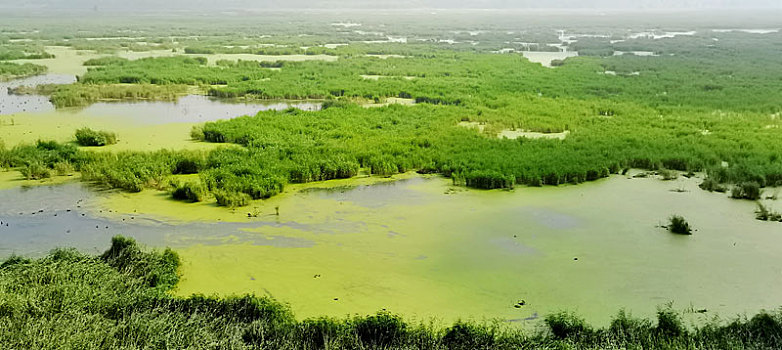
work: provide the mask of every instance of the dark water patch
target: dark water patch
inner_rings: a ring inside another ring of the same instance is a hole
[[[579,227],[582,223],[580,219],[576,217],[545,208],[531,207],[524,207],[519,209],[519,214],[520,214],[530,217],[538,224],[547,228],[560,230],[565,229],[570,229]]]
[[[16,188],[0,191],[0,258],[15,254],[40,256],[57,247],[73,247],[82,251],[96,253],[105,249],[105,244],[113,235],[123,235],[132,237],[147,245],[159,247],[163,246],[182,247],[197,244],[222,244],[227,241],[281,247],[312,247],[314,242],[301,238],[270,235],[247,231],[261,227],[291,227],[309,231],[317,230],[313,227],[294,223],[251,222],[247,223],[199,222],[174,224],[135,214],[127,214],[111,218],[100,216],[109,213],[110,209],[96,209],[93,203],[97,194],[82,184],[68,184],[55,186],[39,186],[27,188]],[[327,232],[337,231],[336,226],[322,229]]]
[[[295,108],[307,111],[316,111],[321,109],[321,103],[316,102],[294,101],[254,102],[227,100],[198,95],[188,95],[175,102],[147,101],[121,102],[102,102],[91,105],[74,113],[100,117],[128,119],[129,122],[148,124],[162,124],[184,122],[203,122],[234,118],[245,115],[254,115],[261,111],[274,110],[280,111],[290,108]]]
[[[431,200],[430,196],[409,187],[412,185],[418,184],[431,180],[423,178],[412,178],[395,181],[385,182],[369,185],[337,187],[329,188],[313,188],[301,192],[304,193],[313,193],[324,199],[349,202],[358,206],[369,208],[379,208],[406,202],[418,204]]]
[[[524,243],[519,242],[519,238],[513,238],[502,237],[498,238],[494,238],[490,240],[490,243],[498,247],[502,251],[515,255],[530,255],[539,254],[540,252],[536,249],[523,244]]]

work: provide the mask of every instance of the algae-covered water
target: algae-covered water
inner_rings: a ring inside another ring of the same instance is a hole
[[[698,190],[696,178],[666,182],[656,179],[631,179],[620,176],[576,186],[518,189],[514,191],[478,191],[452,187],[446,178],[413,176],[403,180],[351,187],[335,187],[329,183],[305,185],[275,198],[233,211],[206,203],[186,204],[172,201],[163,193],[118,194],[86,191],[77,184],[0,191],[0,197],[15,198],[15,204],[0,200],[0,219],[12,225],[0,230],[5,243],[1,253],[39,253],[56,245],[73,245],[90,250],[102,249],[112,234],[129,234],[152,246],[173,246],[182,257],[182,279],[175,293],[182,295],[197,293],[225,295],[247,293],[269,295],[289,303],[298,317],[373,313],[384,308],[411,319],[453,321],[458,318],[494,318],[525,324],[557,310],[574,310],[596,324],[605,323],[622,307],[639,316],[651,316],[658,306],[671,302],[679,310],[708,310],[687,315],[692,320],[754,312],[779,307],[782,297],[770,292],[782,288],[782,225],[754,220],[754,202],[730,200],[725,195]],[[691,236],[672,235],[660,227],[672,213],[683,215],[697,231]],[[72,239],[63,231],[84,232]],[[527,304],[519,309],[513,306],[523,299]],[[14,212],[24,205],[24,216]]]

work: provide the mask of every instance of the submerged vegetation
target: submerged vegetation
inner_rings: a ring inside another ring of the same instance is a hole
[[[71,249],[56,249],[44,258],[31,259],[15,256],[0,263],[0,343],[9,348],[34,348],[38,349],[139,347],[209,349],[218,348],[251,349],[272,348],[283,349],[480,349],[569,348],[577,349],[618,348],[739,348],[770,349],[782,347],[782,315],[777,312],[762,312],[750,318],[738,318],[727,323],[713,321],[698,327],[686,327],[679,313],[669,308],[660,309],[656,321],[634,318],[622,310],[606,328],[593,327],[577,316],[566,311],[545,317],[545,329],[526,331],[500,323],[458,322],[448,327],[424,323],[410,323],[399,316],[385,311],[372,315],[343,318],[321,318],[297,320],[286,305],[274,299],[249,295],[220,298],[195,295],[186,298],[174,297],[168,292],[177,284],[179,260],[174,250],[144,251],[131,239],[117,236],[112,239],[111,247],[100,256],[90,256]]]
[[[768,208],[761,203],[757,202],[758,208],[756,211],[756,219],[763,221],[775,221],[782,222],[782,214],[774,211]]]
[[[731,197],[735,199],[741,199],[756,200],[760,199],[761,195],[761,186],[756,182],[744,182],[738,184],[732,188],[731,193]]]

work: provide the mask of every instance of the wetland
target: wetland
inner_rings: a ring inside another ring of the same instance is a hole
[[[197,343],[215,335],[225,347],[354,348],[497,348],[567,346],[578,348],[633,347],[712,347],[719,343],[771,349],[780,343],[774,336],[751,338],[758,328],[779,333],[782,278],[782,224],[775,221],[782,207],[777,197],[782,181],[780,80],[779,30],[772,15],[753,26],[669,20],[650,30],[617,15],[609,29],[590,17],[546,25],[532,21],[519,28],[518,13],[477,17],[455,28],[449,18],[468,18],[458,11],[443,13],[436,29],[391,12],[380,19],[331,13],[301,23],[276,20],[252,28],[252,16],[221,25],[200,20],[131,18],[114,25],[88,21],[78,26],[52,18],[28,24],[12,15],[0,29],[0,240],[0,320],[16,331],[0,333],[0,342],[23,347],[46,347],[22,334],[25,323],[44,330],[48,324],[26,306],[39,301],[49,316],[63,313],[49,301],[61,295],[80,310],[77,317],[132,324],[134,316],[156,321],[159,312]],[[76,142],[75,131],[110,134],[113,141],[85,147]],[[685,218],[692,235],[671,234],[667,226],[671,217]],[[142,339],[156,339],[174,347],[187,347],[191,340],[159,340],[149,324]],[[643,340],[615,330],[619,321],[633,326]],[[226,314],[225,321],[200,319],[201,310]],[[100,306],[89,306],[89,292],[107,296]],[[105,340],[103,331],[89,331],[89,345]],[[55,323],[56,332],[70,332],[70,325]],[[201,334],[190,329],[194,323],[210,329]],[[379,337],[375,327],[396,332]]]

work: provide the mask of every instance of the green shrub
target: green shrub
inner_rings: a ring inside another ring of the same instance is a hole
[[[203,127],[201,126],[193,126],[190,133],[191,139],[199,141],[205,141],[205,137]]]
[[[632,344],[640,344],[644,341],[648,341],[648,335],[652,333],[653,327],[650,321],[645,319],[639,319],[633,318],[622,309],[612,321],[609,328],[609,332],[615,337]]]
[[[467,186],[482,189],[512,189],[515,184],[515,177],[511,175],[505,175],[496,171],[486,170],[475,170],[462,174],[462,175]]]
[[[558,339],[574,338],[575,339],[586,337],[591,334],[591,330],[583,319],[570,312],[561,312],[549,315],[545,318],[545,322],[554,336]]]
[[[58,162],[54,164],[53,169],[55,174],[59,176],[73,175],[74,169],[72,165],[66,161],[67,162]]]
[[[658,174],[666,181],[674,180],[678,178],[678,176],[677,172],[672,170],[666,169],[662,169],[658,171]]]
[[[51,169],[39,163],[33,163],[28,165],[24,166],[19,169],[20,173],[28,180],[35,180],[49,178],[53,175]]]
[[[219,206],[223,206],[231,208],[247,206],[252,199],[249,195],[241,192],[234,192],[222,191],[218,190],[213,192],[217,203]]]
[[[179,200],[193,202],[198,202],[202,201],[205,195],[206,191],[202,184],[193,182],[186,182],[180,183],[172,184],[171,194],[174,199]]]
[[[405,341],[406,330],[407,326],[400,316],[391,314],[387,312],[378,312],[377,314],[364,317],[356,317],[353,321],[353,325],[356,333],[362,342],[369,345],[374,348],[386,348],[401,344]]]
[[[756,219],[763,221],[778,221],[782,222],[782,214],[771,210],[762,204],[763,203],[757,202],[758,208],[756,211]]]
[[[96,131],[89,128],[81,128],[83,129],[78,129],[75,133],[76,140],[79,145],[84,146],[103,146],[108,145],[115,144],[117,140],[116,138],[116,134],[106,131]]]
[[[117,65],[121,65],[126,63],[130,60],[120,57],[112,56],[106,56],[108,57],[103,57],[86,60],[83,64],[85,66],[98,66]]]
[[[186,54],[215,54],[214,50],[206,48],[196,47],[187,47],[183,49]]]
[[[681,216],[674,215],[669,218],[668,230],[673,233],[677,234],[688,235],[692,235],[692,230],[688,222]]]
[[[686,335],[687,331],[682,322],[677,312],[668,307],[659,309],[657,313],[657,317],[658,321],[656,329],[659,334],[666,338],[674,338]]]
[[[107,251],[102,254],[100,258],[109,265],[121,272],[142,280],[147,287],[154,288],[159,288],[164,291],[173,288],[179,280],[177,272],[180,262],[178,255],[173,251],[169,249],[165,249],[163,253],[150,253],[142,251],[134,239],[121,236],[113,236],[111,246]]]
[[[447,329],[442,339],[443,343],[448,349],[459,350],[487,349],[491,349],[495,342],[495,333],[494,329],[472,323],[466,323],[458,320],[454,325]]]
[[[745,182],[736,185],[732,188],[731,193],[731,197],[735,199],[740,199],[757,200],[761,198],[761,193],[760,184],[756,182]]]
[[[710,177],[704,179],[704,181],[698,186],[702,189],[711,192],[725,192],[726,190],[725,186],[724,186],[717,181]]]
[[[172,174],[196,174],[204,167],[203,160],[195,157],[185,157],[176,161]]]
[[[321,349],[336,348],[340,348],[337,343],[341,336],[350,330],[345,323],[333,319],[322,317],[315,319],[309,319],[302,321],[299,327],[300,335],[302,342],[306,344],[305,348]]]

